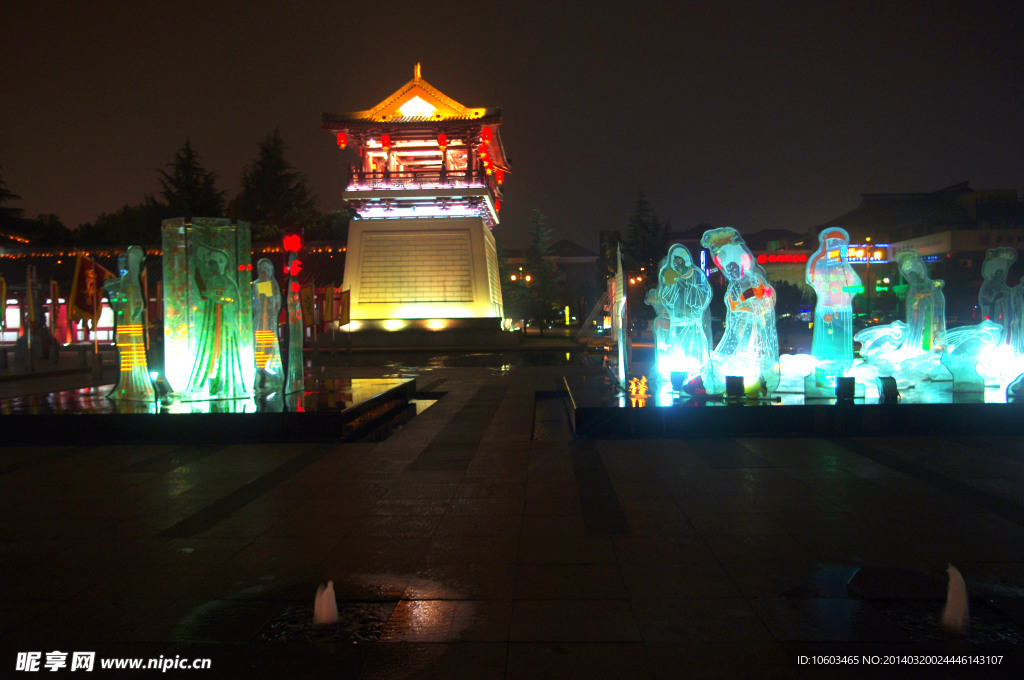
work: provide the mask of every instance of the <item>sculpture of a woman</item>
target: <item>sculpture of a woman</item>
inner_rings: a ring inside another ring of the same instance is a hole
[[[103,285],[107,293],[110,305],[115,315],[115,334],[120,363],[118,383],[110,396],[115,399],[134,401],[154,401],[155,393],[148,366],[145,341],[145,302],[140,283],[140,269],[145,254],[140,246],[129,246],[126,252],[124,270],[120,277],[106,280]]]
[[[273,265],[269,259],[263,258],[257,264],[257,280],[252,283],[252,304],[255,345],[256,374],[255,387],[257,391],[277,391],[283,387],[283,369],[277,332],[278,323],[281,307],[281,292],[273,270]]]
[[[244,371],[241,365],[238,311],[240,299],[237,283],[225,271],[229,260],[226,251],[201,244],[198,249],[194,272],[200,319],[197,344],[194,350],[195,359],[186,391],[190,398],[231,399],[249,396],[250,386],[245,384]]]

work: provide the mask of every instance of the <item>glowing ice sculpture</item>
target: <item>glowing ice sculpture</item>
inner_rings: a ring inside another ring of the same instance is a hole
[[[165,376],[172,389],[187,400],[232,399],[248,396],[254,383],[255,362],[254,358],[251,305],[241,297],[243,291],[248,295],[252,276],[250,227],[248,223],[212,218],[176,219],[163,221],[162,227],[165,322]]]
[[[710,358],[710,316],[708,311],[712,294],[710,285],[703,271],[693,265],[693,260],[687,248],[679,243],[671,245],[660,269],[655,308],[659,315],[655,322],[655,336],[657,360],[657,375],[667,381],[672,373],[681,373],[690,376],[697,374]]]
[[[931,279],[919,253],[912,248],[897,252],[896,257],[901,272],[908,283],[906,302],[906,323],[900,322],[866,329],[856,334],[853,338],[862,344],[861,356],[864,361],[876,368],[878,375],[912,381],[928,378],[934,380],[949,380],[949,373],[940,363],[946,334],[945,317],[945,300],[942,291],[943,281]]]
[[[120,277],[106,280],[103,285],[115,315],[116,343],[120,361],[119,380],[110,396],[116,399],[132,401],[154,401],[155,392],[149,372],[146,350],[145,331],[145,302],[140,281],[140,269],[145,253],[140,246],[129,246],[125,255]]]
[[[907,337],[903,346],[907,349],[941,352],[941,345],[939,341],[945,333],[945,299],[942,290],[944,281],[930,279],[927,267],[921,259],[920,253],[913,249],[904,249],[895,254],[901,272],[908,283],[906,306]]]
[[[805,272],[805,281],[816,292],[816,302],[811,354],[819,363],[805,385],[808,392],[824,391],[828,397],[834,390],[836,377],[845,374],[853,364],[853,300],[861,284],[859,277],[848,262],[847,255],[849,236],[844,229],[837,227],[823,229],[819,236],[819,247],[809,259]]]
[[[1006,329],[1010,319],[1011,289],[1006,282],[1008,271],[1017,258],[1017,253],[1015,249],[1008,247],[988,249],[981,271],[984,280],[979,291],[979,303],[982,319],[990,320]]]
[[[689,381],[684,388],[690,394],[702,389],[711,395],[725,392],[726,376],[742,376],[744,381],[744,391],[748,396],[769,395],[777,388],[781,377],[777,332],[775,320],[775,293],[739,233],[730,226],[705,231],[701,241],[702,246],[709,250],[715,263],[729,282],[725,295],[726,311],[726,328],[722,338],[698,377]]]
[[[273,263],[264,257],[257,262],[257,280],[252,283],[252,307],[255,344],[256,377],[255,387],[258,392],[272,392],[280,390],[283,386],[283,369],[277,332],[278,321],[281,308],[281,291],[274,274]]]
[[[987,378],[978,370],[986,361],[988,355],[999,348],[1003,334],[1002,326],[990,320],[985,320],[980,324],[946,331],[943,341],[944,349],[941,358],[941,362],[953,376],[953,392],[984,392]]]

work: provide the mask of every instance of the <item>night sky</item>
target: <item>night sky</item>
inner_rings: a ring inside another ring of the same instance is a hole
[[[966,180],[976,189],[1024,188],[1024,2],[930,2],[622,3],[612,12],[606,3],[288,2],[277,6],[240,2],[61,2],[6,0],[0,6],[0,174],[29,216],[53,212],[72,227],[158,192],[156,170],[170,161],[187,137],[231,197],[239,190],[241,172],[266,134],[279,125],[291,164],[306,173],[323,211],[341,207],[345,166],[356,152],[338,150],[331,135],[320,129],[321,113],[368,109],[412,78],[414,63],[422,62],[424,79],[468,107],[503,107],[503,142],[512,164],[498,234],[509,247],[526,244],[531,209],[542,209],[556,233],[596,251],[600,229],[623,229],[638,189],[644,189],[659,214],[679,230],[703,222],[753,231],[765,228],[807,229],[856,208],[861,193],[934,190]]]

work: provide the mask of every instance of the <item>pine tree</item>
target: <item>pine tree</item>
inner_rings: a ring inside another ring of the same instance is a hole
[[[315,200],[307,186],[305,175],[294,168],[284,159],[284,144],[279,131],[275,129],[258,147],[258,156],[247,167],[242,178],[242,192],[230,203],[229,214],[234,218],[248,221],[253,224],[253,235],[255,239],[267,240],[279,238],[285,231],[299,231],[316,225],[319,219]]]
[[[4,205],[11,202],[21,200],[22,197],[8,190],[2,176],[0,176],[0,227],[17,229],[22,221],[23,209],[11,207]]]
[[[547,258],[552,254],[553,236],[553,229],[547,225],[545,215],[535,208],[531,217],[532,228],[532,238],[526,261],[525,268],[532,278],[529,285],[529,315],[540,329],[542,336],[546,325],[553,312],[558,295],[557,276],[553,263]]]
[[[167,217],[184,217],[188,219],[195,217],[218,217],[223,214],[225,203],[225,192],[216,189],[216,176],[213,172],[203,169],[199,156],[191,146],[190,140],[186,139],[183,146],[167,166],[171,172],[159,170],[162,200],[160,204],[165,209]]]
[[[665,254],[669,227],[668,222],[659,221],[656,213],[642,190],[640,190],[628,222],[628,234],[625,246],[626,267],[632,271],[639,271],[643,268],[648,272],[655,271],[660,260]]]

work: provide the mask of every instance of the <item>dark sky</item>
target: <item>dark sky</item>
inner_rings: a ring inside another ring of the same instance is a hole
[[[637,189],[645,190],[659,214],[680,229],[704,222],[752,231],[764,228],[806,229],[857,207],[861,193],[934,190],[966,180],[977,188],[1024,188],[1024,2],[620,2],[615,10],[596,2],[288,2],[62,2],[6,0],[0,4],[0,174],[30,216],[52,211],[72,227],[158,191],[156,169],[168,163],[187,137],[232,196],[260,140],[279,125],[291,164],[305,172],[323,210],[340,207],[347,156],[320,127],[320,113],[368,109],[409,80],[419,60],[426,80],[466,106],[503,107],[503,140],[512,164],[498,233],[512,246],[525,243],[531,209],[540,208],[559,234],[596,251],[598,230],[624,228]]]

